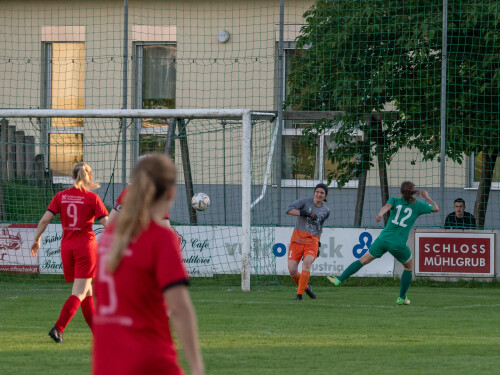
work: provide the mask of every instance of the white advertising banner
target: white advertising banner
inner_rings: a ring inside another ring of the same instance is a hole
[[[34,237],[36,228],[36,224],[9,224],[1,226],[0,241],[0,272],[29,273],[39,273],[38,258],[31,256],[31,247]]]
[[[368,251],[369,247],[380,233],[382,229],[344,228],[324,228],[321,237],[321,247],[319,256],[312,265],[311,275],[316,276],[339,275],[353,262],[357,260]],[[275,243],[273,249],[276,256],[276,270],[279,275],[288,275],[287,255],[293,228],[289,227],[276,228]],[[381,258],[376,260],[361,269],[355,276],[363,276],[367,277],[376,276],[392,276],[394,269],[394,259],[390,254],[386,254]]]
[[[181,238],[181,246],[186,267],[191,276],[211,276],[215,274],[236,274],[241,272],[241,232],[239,227],[209,226],[179,226],[174,228]],[[373,241],[380,233],[382,229],[375,229],[325,228],[321,238],[322,245],[320,255],[313,265],[311,274],[315,276],[340,275],[349,264],[358,259],[366,252]],[[287,254],[293,227],[253,227],[252,232],[251,250],[252,258],[252,273],[288,275]],[[386,254],[380,259],[374,261],[359,271],[355,276],[393,276],[394,260],[390,254]],[[262,263],[268,261],[267,265]]]
[[[173,229],[179,234],[185,265],[191,277],[207,277],[217,274],[241,274],[241,228],[226,226],[177,226]],[[315,276],[340,275],[350,263],[360,258],[368,249],[371,244],[380,233],[380,229],[325,228],[321,238],[322,245],[319,256],[313,264],[311,274]],[[251,250],[252,256],[252,273],[269,274],[288,275],[287,254],[293,227],[253,227],[252,232]],[[50,224],[42,237],[39,255],[39,272],[45,274],[63,274],[60,252],[60,243],[62,236],[62,229],[60,224]],[[390,254],[386,254],[380,259],[374,261],[359,271],[355,276],[393,276],[394,260]],[[103,230],[102,226],[95,225],[94,230],[98,236]]]

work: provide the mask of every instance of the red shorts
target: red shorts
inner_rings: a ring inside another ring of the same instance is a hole
[[[64,276],[66,282],[73,282],[75,278],[80,278],[84,279],[96,277],[97,249],[97,246],[91,246],[93,247],[75,248],[61,248],[61,254]]]
[[[308,255],[312,255],[316,259],[318,251],[318,243],[313,243],[303,244],[295,242],[291,242],[289,247],[288,256],[288,260],[293,260],[298,263],[304,258]]]

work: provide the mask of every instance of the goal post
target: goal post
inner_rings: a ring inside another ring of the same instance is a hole
[[[94,121],[105,121],[112,119],[124,122],[129,119],[164,119],[166,124],[167,119],[180,119],[187,120],[186,128],[190,127],[189,121],[208,120],[219,122],[223,124],[222,128],[226,131],[225,123],[232,122],[233,129],[241,124],[241,129],[231,134],[238,134],[239,140],[234,140],[234,144],[241,143],[239,151],[232,149],[226,152],[231,153],[232,161],[241,153],[239,167],[233,165],[234,170],[226,174],[241,176],[241,218],[238,232],[240,237],[241,257],[240,269],[241,275],[241,289],[248,292],[251,287],[251,275],[259,271],[252,265],[252,256],[259,256],[259,249],[252,254],[252,231],[255,235],[252,224],[252,154],[256,154],[252,149],[252,121],[265,118],[273,120],[274,114],[270,113],[254,113],[249,109],[129,109],[123,110],[101,109],[97,110],[87,109],[74,109],[70,110],[56,109],[0,109],[0,119],[17,123],[22,127],[21,123],[28,123],[28,128],[24,125],[27,134],[33,134],[37,139],[38,153],[42,154],[50,146],[42,144],[48,138],[40,134],[42,127],[36,127],[29,129],[29,124],[42,123],[44,119],[61,118],[72,118],[83,119],[87,123]],[[265,176],[254,176],[254,181],[262,181],[260,177],[264,177],[264,185],[268,184],[270,163],[272,158],[275,141],[275,123],[270,126],[265,126],[266,133],[261,139],[266,139],[267,144],[262,147],[265,151],[258,151],[263,160],[257,162],[265,165]],[[124,152],[128,153],[133,149],[132,145],[122,141],[132,138],[131,134],[123,138],[123,132],[129,131],[130,126],[119,122],[113,125],[120,124],[120,129],[113,144],[116,148],[116,157]],[[113,172],[108,183],[108,188],[117,182],[123,180],[123,175],[128,175],[127,167],[123,169],[122,165],[132,165],[135,158],[133,154],[128,157],[129,163],[115,163]],[[225,238],[226,234],[221,232],[221,234],[213,236],[215,242],[220,241]],[[108,126],[97,123],[93,127],[98,132],[105,132],[99,129]],[[7,165],[8,154],[0,155],[2,161],[1,165]],[[210,133],[216,130],[210,129],[202,129],[193,131]],[[260,201],[267,187],[263,186],[261,195],[254,203]],[[232,272],[235,268],[230,266],[223,272]],[[226,164],[232,164],[224,158],[223,165],[226,171]],[[8,142],[2,138],[0,142],[3,146],[6,146]],[[96,147],[90,140],[86,148]],[[211,226],[213,230],[223,230],[216,226]],[[122,178],[113,179],[121,173]],[[205,167],[200,166],[194,169],[198,170]],[[218,169],[209,165],[207,168]],[[186,231],[186,226],[179,229]],[[263,261],[257,259],[256,264]],[[226,134],[223,139],[229,139]],[[121,146],[122,152],[117,152]],[[211,207],[215,212],[217,208]],[[268,261],[273,261],[271,256]],[[226,180],[225,174],[222,179]],[[192,134],[187,136],[197,136]],[[99,134],[94,137],[99,138]],[[165,146],[165,151],[169,148]],[[198,159],[202,158],[198,154]],[[237,239],[233,239],[235,244]],[[183,170],[186,166],[182,165]],[[95,130],[87,130],[91,132]]]

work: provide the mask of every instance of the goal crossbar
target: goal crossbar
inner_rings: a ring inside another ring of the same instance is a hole
[[[243,118],[245,113],[251,114],[251,110],[247,109],[104,109],[100,110],[88,109],[0,109],[0,118],[81,118],[79,117],[91,118],[175,118],[173,117],[184,118],[216,119],[223,118]]]
[[[243,291],[250,291],[251,263],[251,133],[252,110],[248,109],[118,109],[104,109],[100,110],[86,109],[0,109],[0,118],[125,118],[155,118],[216,119],[242,119],[242,156],[241,160],[242,208],[241,233],[242,237],[241,278],[241,287]],[[266,113],[264,117],[273,117]],[[256,116],[263,117],[262,112]]]

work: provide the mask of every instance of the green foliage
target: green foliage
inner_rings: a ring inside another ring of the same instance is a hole
[[[45,212],[51,200],[56,193],[63,188],[59,185],[54,185],[49,188],[37,186],[24,181],[18,181],[14,182],[8,182],[3,184],[6,215],[6,221],[18,223],[37,223]],[[59,222],[58,216],[54,222]]]
[[[374,157],[380,155],[388,165],[395,153],[403,147],[415,147],[422,153],[424,161],[435,159],[440,153],[440,120],[442,45],[442,2],[411,0],[407,1],[381,0],[340,1],[319,0],[304,14],[306,24],[297,40],[297,48],[304,48],[303,53],[297,54],[289,78],[290,91],[285,104],[303,110],[345,111],[342,123],[318,122],[308,133],[314,136],[335,125],[339,129],[333,136],[338,147],[327,154],[332,161],[339,163],[341,174],[328,176],[337,180],[341,186],[362,170],[372,168]],[[499,115],[500,55],[500,4],[494,0],[466,3],[455,0],[449,3],[447,66],[447,114],[448,122],[446,155],[460,164],[465,155],[482,152],[491,155],[497,153],[500,145]],[[382,123],[367,122],[367,114],[383,112],[391,104],[399,112],[391,116],[385,115]],[[363,141],[352,136],[358,131],[364,131]]]

